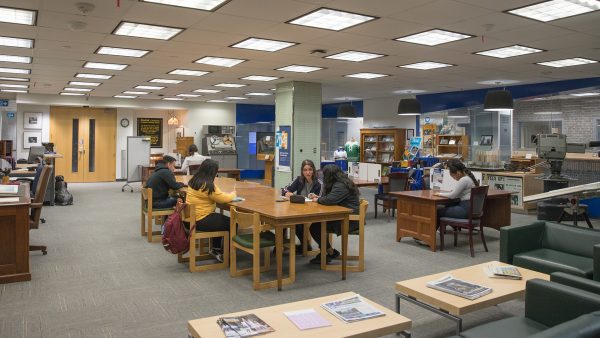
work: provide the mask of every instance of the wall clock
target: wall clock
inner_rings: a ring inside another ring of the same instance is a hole
[[[121,118],[120,125],[125,128],[126,127],[128,127],[130,122],[129,121],[127,118],[123,118],[122,120]]]

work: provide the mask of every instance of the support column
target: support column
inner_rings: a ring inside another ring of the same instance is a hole
[[[317,83],[303,82],[294,81],[276,85],[275,122],[275,129],[280,131],[280,126],[291,126],[292,133],[291,140],[291,172],[286,172],[275,169],[274,182],[274,188],[282,188],[291,182],[296,176],[301,175],[301,162],[306,159],[311,159],[318,170],[320,166],[321,121],[322,99],[321,84]]]

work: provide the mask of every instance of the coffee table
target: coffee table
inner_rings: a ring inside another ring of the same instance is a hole
[[[484,269],[489,264],[508,265],[495,261],[484,263],[417,278],[396,283],[396,311],[400,314],[400,299],[405,300],[424,308],[451,320],[455,321],[457,335],[462,331],[462,320],[459,316],[491,306],[515,299],[522,298],[525,292],[525,285],[527,280],[535,278],[549,280],[549,275],[520,267],[518,269],[523,278],[518,280],[488,277]],[[451,275],[455,278],[492,288],[492,292],[475,300],[471,300],[433,289],[426,286],[427,282],[439,279],[446,275]]]

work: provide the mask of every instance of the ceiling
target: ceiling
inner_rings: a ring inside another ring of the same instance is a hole
[[[182,84],[158,85],[167,87],[147,95],[142,99],[158,99],[192,92],[196,89],[220,89],[212,86],[225,81],[249,85],[242,88],[227,88],[222,92],[185,100],[202,101],[242,95],[249,92],[268,92],[279,83],[293,81],[317,82],[323,84],[323,102],[335,102],[348,97],[364,99],[394,96],[406,90],[418,90],[430,93],[493,87],[478,81],[513,80],[521,84],[600,76],[600,63],[564,68],[553,68],[534,64],[538,62],[577,57],[600,60],[600,11],[544,23],[504,13],[508,10],[538,2],[514,0],[285,0],[232,0],[212,12],[127,0],[78,0],[93,3],[96,8],[86,13],[80,11],[73,0],[0,0],[0,6],[38,10],[37,26],[0,23],[0,35],[35,39],[34,49],[0,47],[0,54],[33,56],[32,65],[0,62],[0,67],[31,68],[31,76],[0,73],[3,76],[31,78],[29,93],[58,94],[71,81],[94,81],[103,82],[88,95],[99,97],[111,97],[158,78],[186,80]],[[337,32],[285,23],[322,7],[374,16],[378,19]],[[184,28],[183,32],[169,41],[119,36],[111,34],[121,21],[127,21]],[[396,41],[392,39],[435,28],[470,34],[476,37],[432,47]],[[249,37],[255,37],[294,42],[299,44],[276,52],[255,51],[228,47]],[[517,44],[545,50],[540,53],[501,59],[477,55],[472,53]],[[328,59],[323,57],[348,50],[353,50],[383,54],[387,56],[362,62],[352,62]],[[152,50],[148,55],[139,58],[94,54],[100,45],[105,46]],[[215,56],[249,60],[231,68],[198,64],[193,61],[205,56]],[[434,61],[457,65],[453,67],[423,71],[402,68],[398,66],[423,61]],[[123,72],[82,68],[86,61],[129,64]],[[291,64],[318,66],[326,69],[306,74],[278,71],[274,69]],[[199,77],[166,75],[175,68],[208,71],[212,73]],[[371,80],[343,77],[358,72],[384,73],[391,76]],[[109,80],[75,79],[74,75],[81,72],[115,75]],[[274,95],[264,97],[248,97],[243,103],[274,104]],[[248,75],[276,76],[281,78],[268,82],[239,80]],[[83,22],[85,27],[73,30],[73,22]],[[327,53],[310,53],[320,48]]]

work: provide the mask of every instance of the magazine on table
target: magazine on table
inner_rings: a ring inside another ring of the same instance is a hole
[[[305,330],[322,327],[331,326],[329,322],[313,309],[304,309],[300,310],[284,312],[285,316],[301,330]]]
[[[434,289],[452,294],[458,296],[472,300],[476,299],[485,295],[492,292],[491,288],[471,283],[455,278],[450,275],[446,275],[439,279],[427,283],[427,286]]]
[[[247,315],[232,317],[222,317],[218,318],[217,323],[219,325],[226,337],[249,337],[272,332],[275,330],[254,314],[249,314]]]
[[[386,315],[384,313],[378,310],[368,303],[363,300],[358,294],[350,297],[322,304],[321,306],[338,318],[347,322],[352,322]]]
[[[509,265],[498,265],[490,264],[485,267],[485,271],[488,277],[493,278],[500,278],[520,280],[523,279],[517,267]]]

